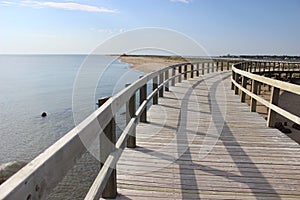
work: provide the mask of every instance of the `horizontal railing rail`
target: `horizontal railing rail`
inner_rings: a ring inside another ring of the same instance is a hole
[[[237,63],[232,66],[232,89],[236,92],[234,93],[240,95],[241,102],[245,102],[246,95],[250,96],[250,111],[254,112],[256,111],[257,103],[258,102],[262,104],[268,108],[267,127],[274,127],[276,122],[276,115],[278,114],[290,120],[295,123],[300,124],[300,117],[278,106],[280,90],[290,92],[297,95],[300,95],[300,86],[298,85],[287,82],[274,79],[256,74],[254,72],[262,72],[262,73],[267,71],[277,73],[275,72],[292,73],[300,73],[300,62],[274,61],[246,61]],[[259,87],[261,87],[261,84],[265,84],[272,88],[271,93],[270,101],[268,101],[258,95]],[[282,66],[282,70],[278,70],[277,66]],[[247,85],[251,85],[251,89],[247,89]]]
[[[262,60],[244,60],[239,67],[243,70],[246,71],[254,73],[262,73],[272,72],[270,73],[279,72],[295,72],[300,71],[300,66],[299,62],[280,61]]]
[[[86,196],[86,199],[98,199],[107,190],[107,197],[113,198],[116,190],[116,184],[108,184],[112,181],[116,181],[111,176],[122,151],[125,147],[126,141],[128,147],[135,147],[135,129],[137,122],[146,122],[146,114],[147,106],[152,99],[154,104],[158,104],[158,96],[163,97],[164,91],[169,91],[169,85],[175,86],[176,78],[178,83],[189,77],[199,76],[211,72],[218,71],[229,70],[232,64],[238,61],[237,59],[214,59],[206,62],[184,63],[173,65],[146,75],[137,80],[112,97],[105,100],[103,104],[83,121],[42,153],[34,159],[18,172],[0,186],[0,199],[44,199],[50,194],[52,190],[63,178],[67,173],[76,163],[76,159],[80,157],[86,150],[85,146],[94,141],[98,136],[102,137],[103,135],[110,134],[107,128],[109,126],[113,126],[113,120],[115,115],[122,106],[126,105],[127,126],[121,134],[113,149],[104,149],[102,153],[105,158],[105,162],[103,161],[101,169],[92,186]],[[137,91],[140,91],[140,104],[137,110],[133,109],[133,103]],[[145,86],[151,82],[153,83],[153,90],[148,96],[144,95],[148,92]],[[87,141],[84,145],[82,140]],[[115,128],[110,127],[111,131]],[[102,145],[100,140],[100,147]]]

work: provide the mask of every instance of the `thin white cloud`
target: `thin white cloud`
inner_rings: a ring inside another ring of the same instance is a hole
[[[52,34],[33,34],[30,36],[41,38],[48,38],[46,39],[54,38],[58,38],[58,35]]]
[[[108,12],[112,13],[117,11],[115,10],[109,9],[107,8],[99,7],[88,5],[81,4],[75,3],[67,3],[49,2],[43,2],[38,5],[44,6],[48,6],[49,7],[65,9],[70,10],[77,10],[91,12]]]
[[[170,0],[171,2],[175,2],[186,3],[190,3],[192,1],[190,0]]]
[[[33,1],[25,1],[15,2],[7,1],[3,1],[2,0],[1,5],[12,5],[27,6],[37,8],[51,7],[52,8],[68,10],[75,10],[89,12],[98,12],[115,13],[118,11],[117,10],[94,6],[85,4],[81,4],[72,2],[55,2],[51,1],[47,2]]]
[[[116,34],[121,33],[127,31],[123,28],[115,29],[98,29],[92,28],[89,30],[93,31],[97,31],[98,33],[111,34]]]
[[[0,1],[0,5],[5,6],[16,5],[16,3],[14,2],[6,1],[2,1],[1,3]]]

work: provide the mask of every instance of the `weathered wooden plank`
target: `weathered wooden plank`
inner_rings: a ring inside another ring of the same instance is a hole
[[[149,124],[139,124],[137,128],[137,139],[138,147],[134,150],[125,150],[118,164],[120,170],[119,179],[119,189],[120,197],[136,199],[142,198],[161,199],[180,199],[184,198],[193,199],[205,198],[212,199],[222,199],[226,198],[241,199],[254,199],[258,198],[269,199],[279,198],[296,199],[300,197],[300,193],[297,189],[300,185],[300,174],[296,171],[300,169],[299,145],[277,130],[265,127],[265,122],[257,113],[249,112],[248,105],[240,103],[238,98],[229,92],[226,92],[226,98],[218,94],[216,98],[220,104],[227,106],[224,126],[218,140],[208,155],[204,158],[199,158],[199,151],[203,145],[207,130],[213,119],[222,120],[218,112],[211,110],[210,105],[212,103],[211,92],[208,92],[207,84],[213,85],[216,78],[211,74],[200,78],[206,80],[198,83],[199,79],[192,79],[184,81],[175,87],[171,87],[169,92],[161,99],[159,104],[151,107],[149,111]],[[193,104],[193,109],[183,110],[183,102],[190,101],[185,95],[184,87],[188,87],[195,84],[198,84],[193,90],[197,97],[202,106],[194,107],[198,104]],[[189,120],[188,116],[181,118],[183,112],[187,112],[191,116],[198,116],[193,113],[202,113],[186,127],[183,132],[178,132],[178,119]],[[230,80],[224,79],[224,86],[227,91],[230,86]],[[242,119],[252,119],[246,123],[240,123]],[[176,96],[176,90],[182,95]],[[193,130],[197,130],[193,136]],[[178,153],[182,153],[178,158]],[[222,77],[226,76],[225,72]]]

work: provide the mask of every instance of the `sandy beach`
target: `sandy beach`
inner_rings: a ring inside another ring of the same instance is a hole
[[[168,66],[180,63],[186,62],[188,61],[183,58],[175,57],[152,56],[120,56],[120,60],[123,62],[125,62],[131,64],[130,68],[132,68],[143,72],[148,73],[161,69]]]

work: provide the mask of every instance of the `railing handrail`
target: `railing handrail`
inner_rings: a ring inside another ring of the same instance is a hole
[[[232,70],[234,72],[251,79],[268,85],[279,88],[283,90],[298,94],[300,94],[300,86],[286,82],[270,78],[255,74],[239,69],[234,66],[236,65],[233,65]]]
[[[261,59],[239,59],[242,60],[244,62],[258,62],[262,63],[260,62],[275,63],[287,63],[296,64],[300,64],[300,62],[298,61],[290,61],[286,60],[288,61],[279,60],[275,60]]]

